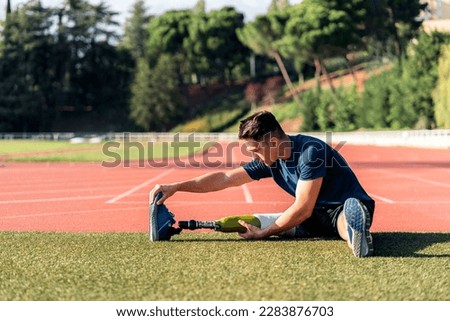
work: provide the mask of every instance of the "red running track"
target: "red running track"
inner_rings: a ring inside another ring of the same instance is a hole
[[[148,192],[157,183],[167,183],[190,178],[212,170],[203,166],[180,168],[174,164],[161,168],[139,166],[107,168],[98,163],[5,163],[0,165],[0,231],[53,231],[76,232],[146,232],[148,228]],[[450,232],[450,151],[407,148],[394,148],[344,145],[340,150],[356,173],[363,186],[377,202],[375,215],[372,231]],[[222,191],[205,194],[178,193],[165,203],[179,220],[193,219],[208,220],[230,215],[249,213],[269,213],[283,211],[294,200],[269,179]],[[226,166],[237,163],[238,150],[233,150],[234,159],[209,158],[209,161],[222,160],[227,164],[213,170],[226,170]]]

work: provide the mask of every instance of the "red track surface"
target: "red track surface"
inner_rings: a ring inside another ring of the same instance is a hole
[[[164,168],[140,167],[126,167],[107,168],[95,163],[4,163],[0,169],[0,231],[136,232],[145,232],[148,228],[148,192],[157,183],[172,182],[189,178],[208,172],[209,168],[180,168],[172,164]],[[365,188],[377,202],[372,231],[403,231],[450,232],[450,150],[429,150],[409,148],[390,148],[346,145],[339,150],[347,159]],[[196,219],[205,220],[246,213],[261,213],[280,212],[287,208],[293,199],[273,183],[269,178],[261,181],[223,191],[206,194],[178,193],[165,203],[175,215],[177,220]],[[218,170],[225,170],[223,166]]]

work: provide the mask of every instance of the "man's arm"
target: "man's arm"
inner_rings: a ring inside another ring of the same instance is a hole
[[[177,192],[181,191],[185,192],[204,193],[222,190],[229,187],[242,185],[251,182],[252,178],[247,173],[244,168],[240,167],[226,172],[218,172],[210,173],[188,180],[171,184],[161,185],[156,185],[150,193],[150,202],[152,202],[154,198],[159,192],[163,193],[162,198],[158,201],[158,205],[162,204],[165,200]]]
[[[311,216],[321,188],[323,178],[321,177],[313,180],[303,181],[299,181],[296,190],[296,198],[293,204],[273,223],[265,229],[260,229],[245,222],[239,222],[247,228],[247,232],[239,234],[244,238],[249,239],[259,239],[268,237],[272,235],[276,235],[288,230],[302,223]]]

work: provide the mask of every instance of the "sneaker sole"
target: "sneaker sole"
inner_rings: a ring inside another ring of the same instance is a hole
[[[150,241],[159,241],[159,234],[158,230],[156,226],[157,220],[157,210],[156,201],[150,205],[149,212],[149,233]]]
[[[348,199],[344,205],[344,213],[347,223],[352,230],[353,234],[351,245],[352,245],[353,254],[357,257],[367,257],[373,255],[374,250],[371,235],[369,231],[371,223],[370,216],[367,210],[363,206],[359,200],[355,199]],[[362,215],[360,215],[362,211]]]

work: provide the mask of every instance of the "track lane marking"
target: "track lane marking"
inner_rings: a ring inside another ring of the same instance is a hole
[[[243,192],[246,203],[251,204],[254,202],[253,199],[252,195],[247,185],[248,184],[244,184],[240,186]],[[236,160],[240,158],[238,157],[240,156],[236,155],[236,152],[234,148],[232,151],[232,162],[234,163],[235,158]]]
[[[167,170],[160,174],[136,186],[121,194],[120,194],[113,198],[105,202],[107,204],[113,204],[120,200],[121,199],[126,197],[132,194],[138,190],[149,185],[150,184],[163,177],[168,175],[174,171],[174,169],[169,169],[171,170]]]
[[[111,195],[98,195],[96,196],[82,196],[68,197],[56,198],[36,199],[12,200],[4,201],[0,201],[0,204],[13,204],[28,203],[32,203],[53,202],[65,201],[80,200],[85,200],[98,199],[111,197]]]
[[[243,191],[246,203],[250,204],[254,203],[252,195],[250,192],[249,188],[248,188],[247,184],[244,184],[241,186]]]
[[[35,190],[31,191],[11,192],[0,192],[0,198],[1,196],[14,195],[20,195],[24,194],[28,195],[33,194],[57,194],[57,193],[61,194],[62,190],[64,193],[83,192],[90,192],[98,190],[106,190],[117,189],[117,187],[115,186],[112,186],[108,187],[96,187],[74,188],[68,188],[63,190],[59,189],[53,190]]]
[[[173,202],[169,202],[165,203],[169,208],[173,206],[185,206],[190,205],[188,206],[205,205],[237,205],[244,204],[242,205],[248,204],[250,204],[245,201],[177,201]],[[290,204],[293,202],[285,201],[257,201],[259,202],[255,202],[252,204],[259,205],[273,205],[286,204]],[[124,201],[119,203],[122,205],[142,204],[142,202],[136,201],[135,201]]]
[[[4,217],[0,216],[1,219],[17,219],[34,217],[51,216],[75,215],[79,214],[84,215],[84,214],[99,213],[105,213],[105,209],[100,209],[96,210],[89,210],[71,211],[59,212],[45,213],[29,214],[19,215],[21,214],[5,216]],[[136,206],[134,207],[122,208],[110,209],[110,211],[128,211],[142,209],[146,209],[149,207]]]
[[[393,173],[389,171],[385,170],[371,170],[373,171],[389,175],[390,176],[402,178],[424,183],[430,184],[438,186],[446,187],[450,188],[450,184],[436,181],[413,176],[411,175],[397,173]]]
[[[371,197],[372,197],[381,201],[382,201],[386,203],[392,204],[396,203],[395,201],[388,198],[384,197],[371,193],[369,193]]]

